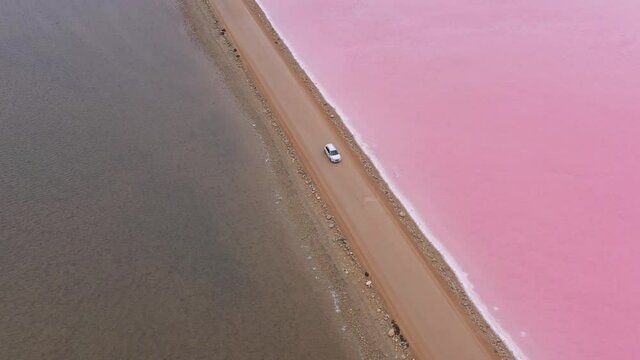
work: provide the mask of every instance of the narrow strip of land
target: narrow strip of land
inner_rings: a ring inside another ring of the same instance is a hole
[[[398,220],[348,144],[328,118],[307,88],[276,47],[243,0],[209,0],[214,10],[229,31],[231,37],[251,75],[289,136],[307,171],[316,183],[324,199],[334,212],[337,221],[363,265],[371,274],[374,283],[411,346],[415,355],[422,359],[490,359],[494,357],[489,344],[481,337],[471,321],[439,281]],[[336,144],[343,154],[343,162],[337,165],[329,163],[323,153],[323,145],[329,142]]]

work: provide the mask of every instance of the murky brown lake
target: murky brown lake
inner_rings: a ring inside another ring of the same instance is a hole
[[[358,351],[344,339],[327,290],[316,285],[314,275],[302,264],[297,242],[300,230],[287,216],[286,197],[270,168],[264,144],[216,67],[188,34],[179,5],[167,0],[3,0],[0,6],[0,359],[331,359],[355,357]]]

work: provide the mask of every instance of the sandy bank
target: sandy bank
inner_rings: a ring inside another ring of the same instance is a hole
[[[326,113],[332,111],[301,72],[268,26],[255,4],[236,1],[211,0],[210,3],[229,31],[226,35],[234,42],[241,58],[291,140],[307,172],[317,185],[320,194],[336,216],[337,223],[372,278],[373,284],[380,293],[414,352],[419,358],[458,359],[507,358],[511,356],[500,341],[481,318],[440,256],[424,239],[415,225],[399,207],[397,202],[335,115],[331,118]],[[322,153],[322,145],[330,140],[343,150],[344,162],[336,166],[328,163]]]

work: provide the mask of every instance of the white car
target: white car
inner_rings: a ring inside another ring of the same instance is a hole
[[[339,163],[342,159],[340,154],[336,148],[332,143],[330,143],[325,145],[324,149],[325,153],[329,159],[332,163]]]

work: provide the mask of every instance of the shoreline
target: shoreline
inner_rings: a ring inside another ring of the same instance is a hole
[[[247,113],[253,127],[265,146],[266,160],[278,181],[278,194],[287,194],[284,198],[295,199],[295,204],[288,205],[288,215],[307,228],[307,234],[300,238],[300,245],[313,259],[307,257],[300,271],[313,271],[317,281],[321,281],[324,285],[313,284],[314,288],[325,301],[330,301],[333,312],[330,316],[340,319],[336,330],[341,331],[345,342],[358,344],[360,358],[378,360],[397,358],[412,359],[412,355],[401,336],[388,337],[387,332],[395,325],[375,289],[366,285],[367,273],[355,257],[323,199],[318,199],[317,187],[305,172],[293,146],[281,127],[277,124],[274,116],[243,63],[237,56],[237,50],[228,39],[220,34],[223,28],[206,2],[182,1],[180,5],[186,21],[186,28],[193,40],[222,72],[226,84],[234,94],[239,104]],[[301,221],[300,216],[307,220]]]
[[[496,352],[504,359],[527,359],[510,335],[505,331],[473,290],[473,284],[466,280],[466,274],[448,251],[443,243],[436,238],[408,198],[393,184],[392,177],[387,174],[379,161],[367,152],[368,146],[349,122],[343,111],[335,106],[335,101],[329,96],[327,91],[319,86],[313,79],[311,72],[287,45],[286,39],[275,28],[272,21],[264,10],[260,0],[242,0],[247,3],[256,18],[260,20],[262,28],[270,34],[275,41],[274,43],[291,67],[305,84],[307,88],[351,147],[358,155],[365,170],[386,197],[389,205],[398,213],[408,214],[398,218],[406,228],[420,252],[430,261],[442,278],[443,283],[450,289],[456,299],[479,329],[484,333]]]
[[[252,1],[235,7],[247,7],[265,35],[272,38],[271,44],[285,61],[289,69],[302,83],[306,90],[306,94],[326,116],[324,118],[332,124],[353,153],[356,164],[361,165],[361,169],[388,211],[388,216],[399,225],[419,257],[424,259],[439,286],[446,291],[445,302],[454,303],[458,313],[464,317],[463,322],[473,324],[469,332],[482,339],[497,357],[506,359],[513,358],[511,352],[482,316],[482,312],[472,301],[464,286],[446,260],[447,256],[443,254],[437,245],[426,239],[416,221],[411,218],[416,214],[402,205],[401,197],[394,194],[375,164],[366,154],[335,110],[323,97],[321,92],[304,71],[269,22],[259,5]],[[407,335],[411,348],[415,350],[417,356],[438,356],[412,340],[420,339],[409,331]],[[402,309],[395,309],[393,318],[398,318],[399,325],[404,329],[411,319],[402,319]],[[361,245],[355,243],[359,259],[363,260],[366,268],[373,272],[373,267],[367,265],[367,260]],[[340,211],[332,204],[327,189],[319,184],[322,195],[329,198],[330,206],[335,213]],[[302,162],[315,181],[318,177],[309,166],[310,160],[303,158]],[[393,310],[395,305],[382,290],[386,305]],[[256,71],[243,55],[240,61],[245,62],[254,76]],[[339,225],[348,234],[349,225],[342,220]],[[237,41],[233,41],[239,49],[241,56],[246,50]],[[276,109],[278,122],[284,122],[281,112]],[[214,0],[210,0],[214,8],[221,5]],[[289,130],[287,134],[295,144],[295,138]],[[229,30],[231,39],[234,35],[233,30]],[[221,17],[218,9],[217,17],[229,21]],[[269,104],[275,108],[272,98]],[[260,90],[265,92],[264,84]],[[351,240],[354,236],[348,236]]]

